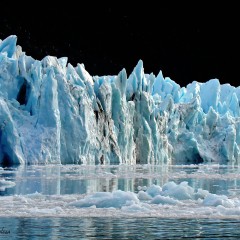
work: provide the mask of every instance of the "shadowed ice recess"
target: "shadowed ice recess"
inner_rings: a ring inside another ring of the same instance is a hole
[[[185,87],[181,87],[168,77],[164,78],[161,71],[158,75],[144,73],[143,64],[141,59],[128,78],[124,68],[117,76],[91,76],[85,69],[84,64],[79,64],[74,68],[65,57],[59,58],[48,56],[40,61],[28,56],[23,52],[21,47],[16,45],[17,36],[11,36],[0,42],[0,165],[7,166],[18,164],[36,164],[40,163],[63,164],[101,164],[105,165],[116,164],[184,164],[213,162],[223,164],[238,164],[239,158],[240,130],[240,112],[239,108],[240,88],[236,88],[228,84],[221,85],[217,79],[213,79],[205,83],[193,82]],[[168,201],[165,196],[151,201]]]

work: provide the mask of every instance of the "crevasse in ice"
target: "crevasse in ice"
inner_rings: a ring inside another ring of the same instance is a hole
[[[48,56],[40,61],[36,60],[22,52],[21,47],[16,45],[17,36],[11,36],[0,42],[0,165],[52,163],[91,164],[172,164],[212,162],[238,164],[239,158],[240,130],[240,112],[239,107],[240,87],[236,88],[228,84],[221,85],[217,79],[213,79],[205,83],[193,82],[182,88],[168,77],[164,78],[161,71],[158,75],[144,73],[143,64],[141,59],[128,78],[124,69],[116,76],[91,76],[85,69],[84,64],[79,64],[75,67],[68,63],[66,58],[59,58]]]

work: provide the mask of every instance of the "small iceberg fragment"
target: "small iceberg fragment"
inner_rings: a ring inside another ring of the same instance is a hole
[[[98,192],[92,195],[87,196],[83,199],[74,202],[69,204],[71,206],[80,207],[78,208],[83,208],[95,206],[97,208],[121,208],[122,206],[131,205],[134,203],[139,203],[139,199],[137,197],[135,193],[130,192],[126,192],[119,190],[115,191],[111,192],[113,193],[107,192]]]

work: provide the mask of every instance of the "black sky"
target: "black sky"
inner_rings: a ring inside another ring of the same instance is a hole
[[[155,5],[135,3],[132,7],[122,4],[117,6],[109,5],[96,5],[92,2],[87,6],[70,5],[70,6],[37,8],[39,12],[20,9],[12,13],[8,7],[0,11],[0,39],[4,38],[11,34],[18,35],[18,43],[27,54],[37,59],[41,59],[46,55],[53,55],[58,57],[67,56],[71,64],[84,63],[90,75],[109,75],[116,74],[125,66],[129,75],[139,59],[143,60],[146,73],[158,74],[159,70],[163,71],[164,76],[168,76],[183,86],[195,80],[204,82],[212,78],[219,78],[221,83],[228,82],[235,86],[239,85],[239,61],[240,47],[239,28],[240,18],[237,12],[225,9],[220,11],[215,8],[211,9],[194,7],[190,10],[182,8],[168,8]]]

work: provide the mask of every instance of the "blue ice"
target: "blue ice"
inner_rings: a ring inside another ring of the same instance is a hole
[[[221,85],[218,79],[213,79],[203,83],[194,81],[183,88],[168,77],[164,78],[161,70],[158,75],[144,73],[143,63],[141,59],[128,77],[124,68],[117,76],[91,76],[86,70],[84,64],[79,64],[75,67],[68,63],[66,58],[47,56],[40,61],[26,55],[20,46],[16,45],[17,37],[11,36],[0,42],[0,165],[62,163],[85,164],[177,164],[206,163],[210,162],[238,164],[239,158],[240,130],[239,111],[240,87],[236,88],[228,84]]]

